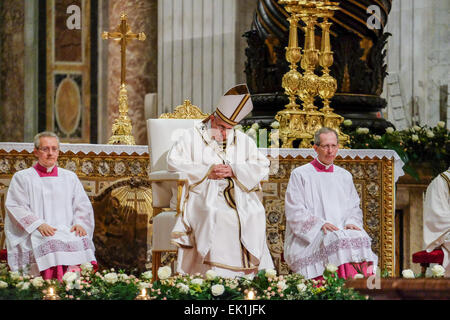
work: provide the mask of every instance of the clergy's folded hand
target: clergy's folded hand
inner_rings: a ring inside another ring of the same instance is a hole
[[[39,232],[40,232],[42,236],[48,237],[49,236],[53,236],[57,230],[57,229],[52,227],[49,225],[45,223],[43,223],[37,228]]]
[[[208,176],[209,179],[217,180],[219,179],[223,179],[228,177],[232,177],[234,174],[232,170],[231,166],[222,164],[217,164],[219,165],[214,165],[213,168]]]
[[[337,228],[337,227],[330,223],[326,223],[321,227],[323,228],[321,228],[325,235],[326,233],[327,235],[327,231],[331,231],[330,232],[339,230],[339,228]]]
[[[79,225],[76,225],[72,226],[72,227],[70,231],[71,232],[75,231],[76,235],[79,236],[85,236],[87,233],[83,227]]]
[[[349,229],[352,230],[356,230],[360,231],[361,229],[358,227],[352,224],[349,224],[344,227],[345,230]]]

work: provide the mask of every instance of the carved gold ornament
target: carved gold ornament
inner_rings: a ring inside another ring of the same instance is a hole
[[[209,114],[205,113],[204,113],[196,106],[191,104],[190,100],[184,100],[183,104],[176,107],[172,113],[165,113],[161,114],[160,119],[203,119],[209,116]]]

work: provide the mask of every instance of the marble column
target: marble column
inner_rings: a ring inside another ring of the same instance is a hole
[[[24,35],[24,26],[25,8],[24,1],[2,1],[0,5],[0,59],[1,63],[0,68],[0,101],[1,105],[0,110],[0,141],[24,141],[24,60],[25,56]]]
[[[144,32],[148,38],[144,41],[133,40],[128,43],[126,59],[127,75],[126,79],[128,95],[129,112],[128,113],[133,125],[133,134],[136,144],[140,145],[147,144],[146,123],[144,113],[144,98],[146,93],[156,91],[157,81],[156,69],[157,61],[156,37],[157,19],[157,0],[117,0],[109,1],[109,31],[113,31],[120,23],[120,17],[122,13],[126,13],[128,17],[128,23],[133,33]],[[121,63],[120,58],[120,46],[112,40],[108,40],[108,105],[108,129],[109,135],[107,139],[111,136],[111,125],[118,116],[118,97],[120,82]]]
[[[182,104],[185,99],[191,100],[192,104],[196,105],[205,112],[210,113],[215,109],[215,105],[225,90],[236,84],[236,63],[236,19],[237,13],[236,0],[158,0],[158,115],[164,112],[170,112],[178,105]]]
[[[447,119],[441,119],[439,111],[446,102],[446,94],[441,91],[448,87],[450,68],[450,45],[448,40],[450,32],[448,26],[450,4],[449,0],[412,0],[410,1],[394,1],[386,31],[392,34],[388,41],[387,56],[388,73],[398,75],[400,89],[404,110],[409,122],[424,125],[435,126],[438,121]],[[388,108],[398,105],[390,100],[389,90],[383,92],[388,101]]]

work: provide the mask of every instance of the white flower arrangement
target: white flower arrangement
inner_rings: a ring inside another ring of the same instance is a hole
[[[165,267],[160,267],[157,272],[158,276],[159,279],[164,280],[170,277],[172,273],[171,268],[168,266],[163,266]]]
[[[209,280],[213,280],[217,277],[217,273],[213,270],[208,270],[205,274],[206,278]]]
[[[211,293],[215,296],[219,296],[223,294],[225,290],[225,287],[223,285],[219,284],[214,284],[216,285],[211,286]]]
[[[431,269],[432,275],[437,278],[440,277],[444,277],[445,273],[445,269],[442,265],[436,264],[438,265],[434,265]]]
[[[272,269],[266,269],[265,271],[265,275],[267,278],[271,278],[276,277],[277,273],[276,270]]]
[[[338,270],[337,266],[336,266],[333,264],[329,264],[327,265],[326,266],[326,270],[332,273],[336,272]]]
[[[153,276],[152,271],[146,271],[141,274],[142,278],[148,280],[152,279]]]
[[[112,284],[116,283],[119,279],[117,274],[115,272],[111,272],[106,274],[105,273],[104,278],[105,282]]]
[[[391,134],[395,132],[393,131],[395,131],[393,127],[390,127],[386,128],[386,133]]]
[[[414,272],[410,269],[406,269],[402,271],[402,276],[407,279],[415,279],[415,277]]]
[[[194,278],[191,282],[191,284],[195,285],[199,285],[199,286],[203,285],[203,279],[198,278]]]

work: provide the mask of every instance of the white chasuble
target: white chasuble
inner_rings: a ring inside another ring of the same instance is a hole
[[[424,248],[429,252],[430,252],[437,248],[442,249],[444,254],[443,267],[446,269],[445,276],[450,278],[450,265],[449,261],[450,245],[450,169],[436,177],[430,184],[427,189],[425,197],[423,215],[423,225],[424,231],[423,235],[424,239]]]
[[[33,275],[39,275],[39,272],[57,265],[76,265],[96,260],[94,254],[95,249],[92,240],[94,229],[94,216],[91,203],[85,192],[83,187],[75,173],[58,167],[58,176],[40,177],[34,168],[29,168],[18,172],[13,176],[9,188],[5,205],[7,212],[5,223],[5,231],[9,266],[14,271],[22,270]],[[43,222],[57,229],[54,236],[44,237],[37,229]],[[71,227],[76,224],[80,225],[86,230],[87,235],[83,237],[76,236],[74,232],[70,232]]]
[[[372,262],[376,267],[378,259],[371,249],[371,239],[363,228],[362,212],[359,206],[360,201],[350,173],[343,168],[333,165],[332,172],[319,172],[312,164],[308,163],[293,170],[286,190],[285,201],[286,228],[284,250],[284,257],[291,270],[304,276],[308,279],[314,278],[323,274],[327,264],[338,266],[347,263]],[[321,227],[327,222],[333,224],[340,230],[324,234]],[[358,227],[362,231],[343,229],[348,224],[352,224]]]
[[[233,277],[255,272],[259,269],[273,268],[273,263],[266,242],[266,223],[265,210],[256,193],[260,188],[260,181],[268,176],[270,161],[259,152],[254,142],[245,134],[236,130],[229,130],[225,151],[210,135],[207,125],[203,122],[186,131],[172,147],[168,155],[168,171],[185,172],[188,176],[188,190],[182,206],[183,212],[178,217],[172,233],[172,242],[178,246],[177,272],[191,274],[204,273],[211,268],[224,277]],[[207,178],[213,166],[218,164],[231,165],[235,178],[215,180]]]

